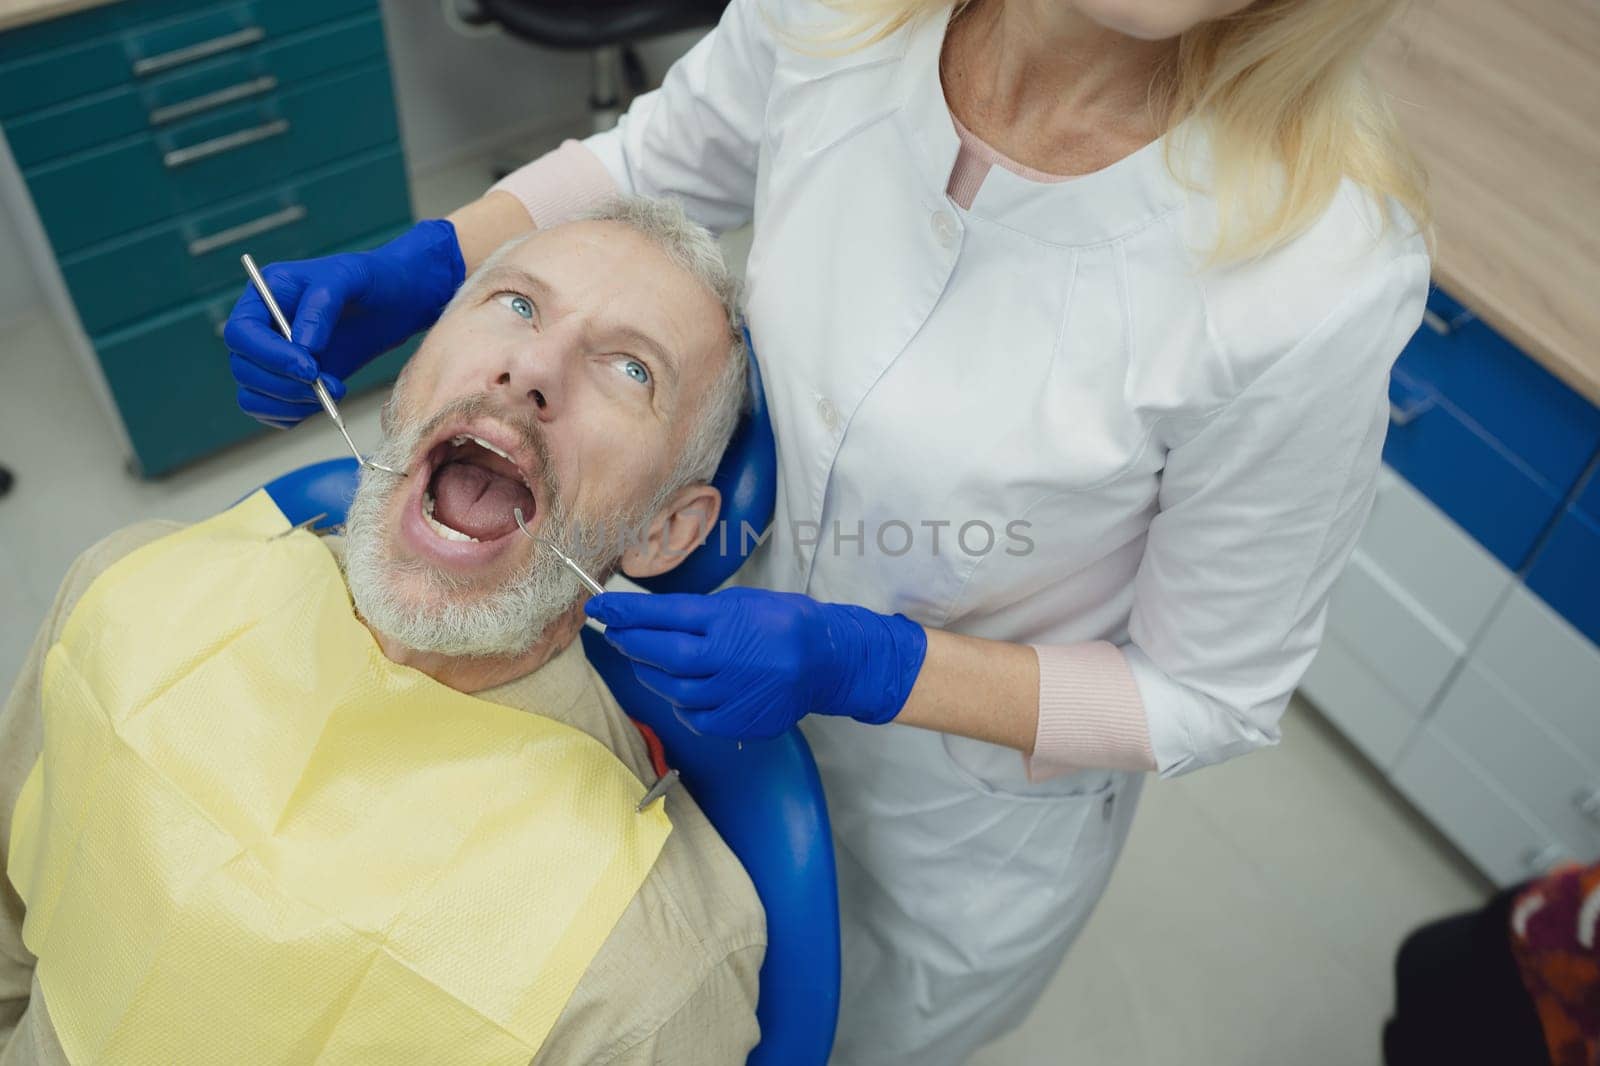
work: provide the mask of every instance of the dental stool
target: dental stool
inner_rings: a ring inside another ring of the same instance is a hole
[[[769,942],[759,981],[758,1017],[762,1038],[747,1060],[749,1066],[823,1066],[832,1049],[839,1000],[840,960],[837,884],[830,826],[820,778],[806,742],[796,729],[772,741],[743,743],[695,735],[679,722],[666,702],[638,684],[626,660],[587,626],[581,633],[587,656],[625,712],[658,734],[670,765],[747,871],[764,905]],[[742,523],[764,531],[770,522],[777,488],[775,447],[756,364],[751,358],[753,405],[736,430],[713,481],[722,494],[728,553],[721,552],[722,537],[713,535],[672,571],[638,583],[652,592],[711,592],[741,565]],[[325,524],[341,524],[359,476],[354,458],[343,458],[307,465],[263,486],[292,524],[325,512]]]

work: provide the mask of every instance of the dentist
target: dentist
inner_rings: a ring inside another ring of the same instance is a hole
[[[827,785],[841,880],[845,982],[835,1062],[957,1064],[1025,1017],[1106,886],[1146,774],[1178,775],[1278,741],[1278,720],[1319,643],[1328,595],[1370,507],[1387,422],[1386,375],[1421,317],[1429,273],[1423,182],[1361,60],[1398,0],[969,0],[733,0],[721,22],[610,130],[537,159],[473,202],[374,251],[269,267],[268,282],[294,321],[294,344],[277,337],[257,296],[246,291],[225,330],[243,408],[281,427],[318,411],[309,383],[320,375],[337,397],[347,374],[433,321],[465,273],[503,241],[618,191],[678,198],[693,218],[718,231],[754,222],[745,304],[778,442],[780,481],[774,527],[733,588],[707,597],[600,595],[589,606],[647,683],[703,733],[768,737],[802,720]],[[564,381],[596,370],[568,308],[540,306],[530,327],[527,358],[541,366],[544,418],[566,418]]]

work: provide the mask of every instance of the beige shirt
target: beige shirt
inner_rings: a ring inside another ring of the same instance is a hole
[[[766,945],[764,914],[749,877],[684,789],[676,788],[665,797],[673,829],[647,879],[588,968],[534,1062],[536,1066],[676,1064],[714,1066],[742,1064],[759,1037],[755,1013],[758,974]],[[0,716],[0,851],[8,847],[17,796],[42,747],[41,677],[44,659],[81,595],[98,575],[127,553],[181,527],[150,521],[119,531],[85,552],[71,568]],[[478,694],[482,698],[562,722],[597,738],[646,784],[656,778],[643,739],[612,697],[575,642],[540,669],[516,681]],[[68,1061],[58,1041],[34,973],[35,959],[20,939],[25,907],[7,878],[0,893],[0,1066],[66,1066]]]

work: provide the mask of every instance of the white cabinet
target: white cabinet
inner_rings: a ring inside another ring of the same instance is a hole
[[[1415,726],[1435,702],[1513,578],[1497,561],[1405,481],[1385,467],[1380,475],[1373,511],[1350,564],[1331,595],[1323,647],[1301,685],[1306,695],[1381,767],[1389,767]]]
[[[1385,468],[1372,516],[1349,567],[1334,590],[1322,648],[1301,689],[1468,856],[1501,885],[1521,881],[1560,859],[1592,860],[1600,855],[1600,649],[1525,588],[1515,576],[1403,480]]]
[[[1574,855],[1548,834],[1514,797],[1484,776],[1448,742],[1427,725],[1419,730],[1392,773],[1392,781],[1497,884],[1510,885],[1525,880]]]
[[[1509,692],[1513,693],[1521,706],[1575,746],[1589,760],[1600,765],[1600,649],[1524,586],[1515,585],[1474,651],[1474,659]]]
[[[1396,696],[1379,675],[1344,645],[1339,637],[1329,634],[1324,636],[1320,652],[1300,684],[1301,690],[1377,767],[1390,769],[1420,718],[1420,713]]]

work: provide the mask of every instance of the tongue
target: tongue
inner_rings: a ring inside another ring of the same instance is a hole
[[[532,521],[534,507],[531,492],[519,481],[466,462],[451,462],[440,468],[434,477],[432,489],[435,500],[433,517],[442,524],[481,541],[497,539],[516,529],[513,509],[520,507],[526,520]]]

